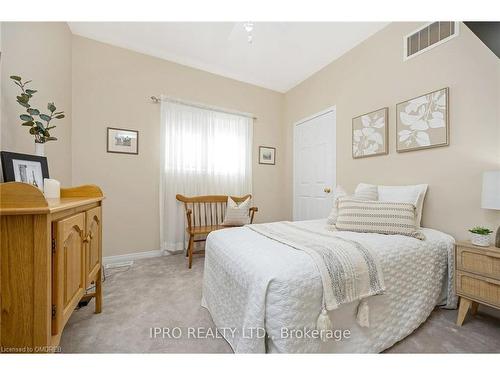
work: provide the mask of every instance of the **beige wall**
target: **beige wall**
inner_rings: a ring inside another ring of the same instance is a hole
[[[97,183],[106,192],[104,247],[104,256],[159,249],[158,183],[159,179],[159,106],[149,102],[149,96],[162,94],[252,113],[258,117],[254,132],[254,201],[259,207],[258,222],[292,218],[292,123],[332,105],[337,105],[337,174],[339,183],[352,190],[359,181],[389,184],[429,183],[430,187],[425,206],[424,225],[448,231],[458,238],[466,237],[466,229],[474,224],[500,225],[500,213],[480,209],[481,174],[483,170],[500,168],[500,61],[462,24],[459,37],[427,53],[406,62],[402,61],[402,36],[418,27],[417,23],[398,23],[390,25],[284,95],[180,65],[72,35],[65,23],[5,23],[1,24],[1,149],[33,154],[33,140],[18,123],[19,107],[15,101],[16,90],[7,77],[14,73],[34,80],[34,86],[41,91],[35,100],[45,106],[50,99],[67,112],[68,118],[60,121],[54,133],[60,140],[46,145],[51,175],[66,184]],[[449,147],[399,154],[395,153],[395,103],[444,86],[450,86],[451,143]],[[351,118],[384,105],[390,108],[390,155],[357,160],[351,159]],[[107,154],[105,142],[107,125],[140,130],[140,152],[138,156]],[[277,146],[277,166],[257,165],[257,151],[260,144]]]
[[[53,101],[59,109],[66,112],[67,118],[53,122],[57,127],[51,131],[51,135],[57,137],[58,141],[46,143],[45,150],[48,160],[50,177],[60,180],[63,185],[71,185],[71,43],[72,35],[66,23],[19,23],[3,22],[1,26],[2,49],[1,64],[1,129],[0,133],[2,150],[23,153],[34,154],[34,137],[29,134],[27,128],[21,126],[20,114],[24,112],[16,101],[16,95],[19,95],[19,88],[8,78],[12,75],[20,75],[25,80],[31,79],[33,88],[39,91],[32,100],[34,106],[41,110],[46,109],[47,103]]]
[[[275,92],[162,60],[80,37],[73,36],[73,184],[95,183],[101,186],[107,198],[104,205],[105,212],[104,255],[108,256],[159,249],[159,162],[160,106],[149,101],[150,96],[163,94],[184,99],[255,114],[258,118],[254,126],[254,138],[253,191],[256,204],[259,208],[257,221],[269,221],[285,219],[287,212],[283,195],[284,159],[282,143],[283,139],[283,95]],[[106,153],[106,126],[139,129],[139,155],[123,155]],[[258,145],[277,146],[277,166],[257,165]]]
[[[496,228],[500,223],[500,212],[480,209],[481,175],[484,170],[500,169],[499,61],[465,25],[461,24],[460,36],[424,54],[403,62],[402,37],[418,27],[419,23],[392,23],[382,30],[290,91],[285,95],[286,157],[286,176],[285,183],[289,218],[292,210],[292,150],[293,122],[333,105],[337,106],[337,182],[351,191],[360,182],[383,184],[405,184],[428,183],[429,187],[424,210],[423,225],[445,231],[460,239],[466,238],[468,227],[481,224]],[[397,154],[395,148],[395,104],[402,101],[445,86],[450,86],[450,146],[426,150]],[[353,160],[351,156],[351,119],[356,116],[385,106],[389,106],[389,155]]]

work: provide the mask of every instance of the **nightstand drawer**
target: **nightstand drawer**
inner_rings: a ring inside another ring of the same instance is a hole
[[[500,253],[484,250],[458,246],[456,253],[457,257],[456,258],[457,268],[464,271],[470,272],[484,276],[500,280]]]
[[[457,270],[456,279],[457,294],[466,296],[478,301],[498,307],[500,307],[500,281],[463,272]]]

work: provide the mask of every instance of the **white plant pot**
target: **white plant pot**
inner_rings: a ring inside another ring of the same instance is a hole
[[[473,244],[477,246],[481,246],[486,247],[490,245],[490,235],[485,235],[474,233],[472,233],[471,242]]]
[[[44,154],[45,148],[45,144],[43,143],[39,143],[35,142],[35,154],[38,156],[45,156]]]

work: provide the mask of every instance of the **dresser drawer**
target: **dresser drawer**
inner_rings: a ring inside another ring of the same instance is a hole
[[[500,280],[500,253],[484,250],[458,246],[456,252],[456,257],[457,269],[469,272]]]
[[[470,298],[496,307],[500,307],[500,281],[476,275],[467,273],[461,271],[457,271],[456,280],[457,294],[466,296]]]

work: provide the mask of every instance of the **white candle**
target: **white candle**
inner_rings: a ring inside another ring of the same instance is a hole
[[[52,198],[59,198],[60,196],[60,182],[54,179],[49,179],[45,178],[44,181],[44,192],[45,198],[49,199]]]

